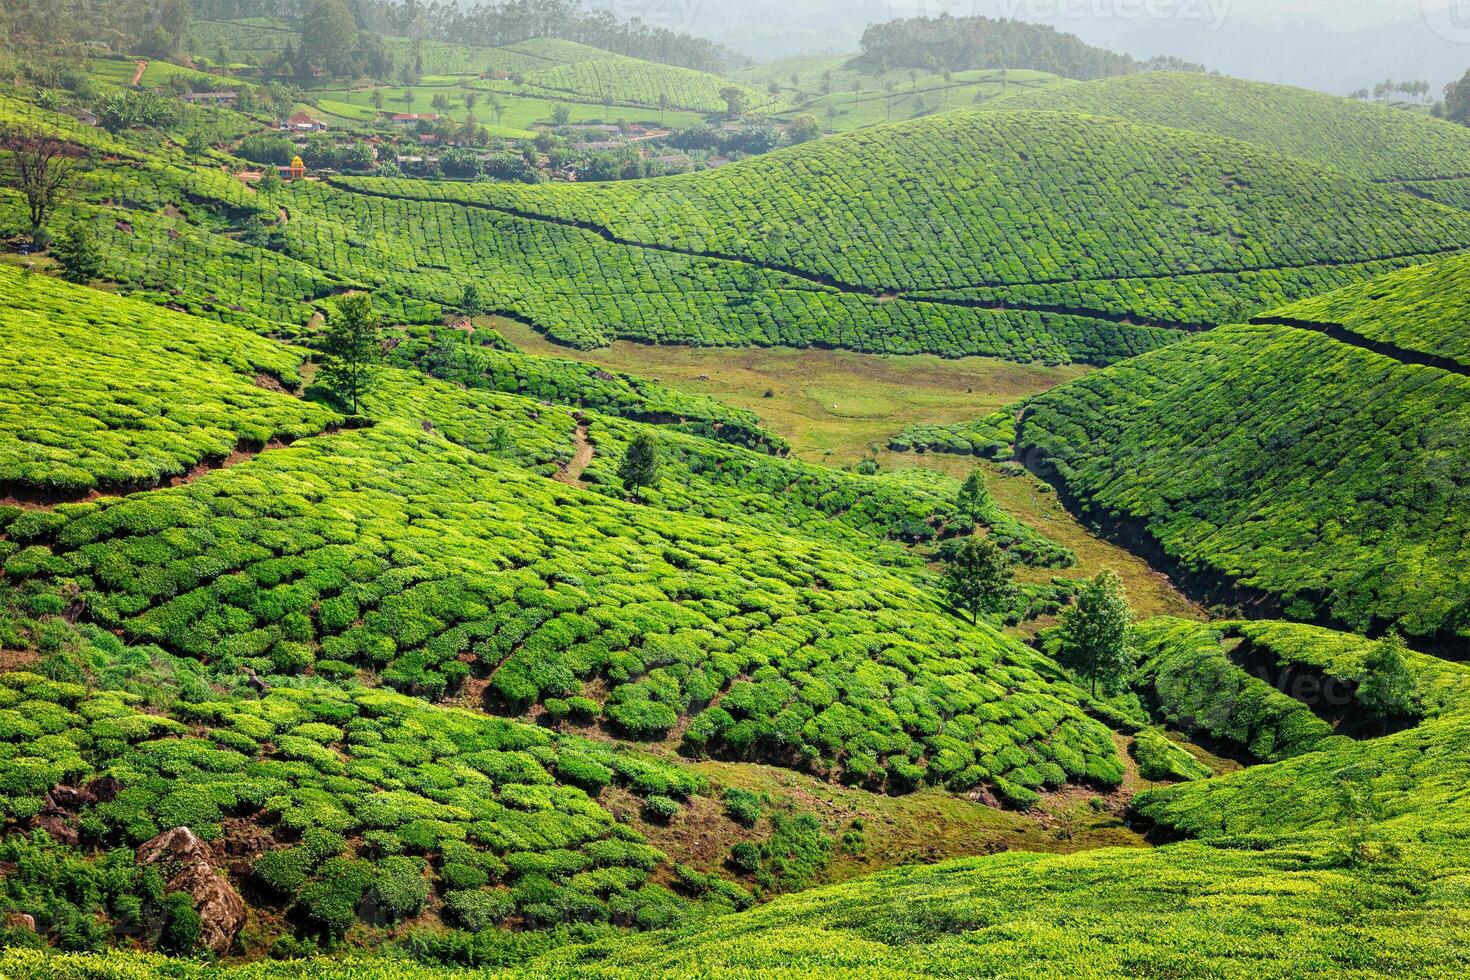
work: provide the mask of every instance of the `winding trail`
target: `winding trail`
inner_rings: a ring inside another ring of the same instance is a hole
[[[580,486],[583,475],[593,460],[595,453],[594,447],[587,437],[588,429],[587,424],[579,424],[574,434],[575,453],[571,461],[561,467],[555,478],[559,482],[571,486]]]

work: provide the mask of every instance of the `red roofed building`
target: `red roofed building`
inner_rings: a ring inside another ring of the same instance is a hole
[[[326,124],[304,112],[298,111],[287,120],[287,128],[293,131],[306,132],[321,132],[329,128]]]

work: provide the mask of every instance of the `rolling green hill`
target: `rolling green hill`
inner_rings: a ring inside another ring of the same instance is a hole
[[[142,303],[119,304],[111,298],[61,286],[53,279],[0,267],[0,290],[7,298],[0,319],[4,353],[0,357],[0,497],[8,489],[66,492],[102,488],[150,486],[167,477],[180,476],[204,460],[226,458],[238,447],[317,434],[338,418],[333,412],[267,389],[299,385],[298,369],[304,354],[240,331],[231,331]],[[93,324],[103,318],[112,329],[100,333]]]
[[[1011,321],[1038,323],[1076,358],[1104,361],[1173,339],[1143,326],[1196,328],[1224,323],[1432,254],[1470,246],[1470,222],[1460,213],[1235,142],[1098,118],[1040,113],[960,113],[841,136],[739,163],[719,171],[647,182],[531,187],[343,179],[333,186],[363,193],[356,210],[414,209],[426,220],[514,227],[537,240],[538,263],[555,268],[566,251],[690,269],[673,280],[656,276],[650,283],[682,306],[715,289],[768,304],[767,291],[848,309],[841,325],[830,318],[780,342],[830,343],[863,349],[1016,355],[977,330],[974,319],[995,320],[1003,337]],[[767,342],[734,301],[717,313],[677,325],[642,316],[603,320],[599,333],[688,342]],[[595,345],[597,334],[576,336],[522,299],[514,308],[563,340]],[[553,293],[567,288],[538,269],[531,274]],[[428,218],[430,201],[467,205],[468,214],[440,208]],[[1276,220],[1287,212],[1317,216],[1303,225]],[[689,277],[708,286],[676,286]]]
[[[1371,180],[1402,181],[1470,176],[1470,132],[1463,127],[1422,115],[1296,88],[1204,74],[1151,72],[1017,92],[992,107],[1006,111],[1025,109],[1077,112],[1128,119],[1135,122],[1191,130],[1248,142],[1322,166]]]
[[[1175,562],[1230,594],[1228,583],[1242,583],[1245,601],[1262,596],[1299,618],[1321,617],[1362,627],[1392,624],[1414,636],[1451,638],[1470,630],[1470,581],[1465,578],[1462,550],[1470,517],[1464,464],[1470,423],[1470,384],[1461,357],[1466,260],[1457,258],[1403,272],[1287,309],[1296,319],[1271,315],[1258,325],[1228,327],[1113,368],[1030,400],[1019,431],[1018,451],[1036,465],[1050,469],[1085,513],[1148,536]]]

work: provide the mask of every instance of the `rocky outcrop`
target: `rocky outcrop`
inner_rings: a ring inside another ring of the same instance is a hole
[[[4,920],[4,926],[13,929],[21,929],[33,932],[37,931],[34,917],[29,914],[17,912],[12,912],[7,914]]]
[[[189,828],[179,827],[164,832],[137,848],[136,859],[139,865],[157,865],[165,876],[167,891],[188,893],[193,900],[194,907],[201,920],[200,943],[218,955],[226,955],[247,918],[245,904],[236,890],[213,868],[208,847]]]

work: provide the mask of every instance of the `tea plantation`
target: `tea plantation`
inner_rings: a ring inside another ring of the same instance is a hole
[[[646,182],[528,187],[344,178],[333,185],[397,203],[358,200],[352,210],[398,214],[412,199],[411,222],[495,227],[534,237],[524,253],[544,255],[547,268],[536,279],[559,290],[558,254],[663,266],[707,282],[759,315],[769,310],[768,289],[823,306],[827,315],[806,318],[825,325],[840,307],[845,321],[881,317],[886,350],[1008,354],[996,346],[958,338],[975,336],[975,318],[1049,326],[1079,359],[1105,360],[1167,341],[1156,327],[1198,328],[1230,321],[1425,256],[1466,247],[1470,233],[1464,214],[1236,142],[1111,120],[1036,112],[978,114],[965,112],[843,135],[704,173]],[[655,309],[602,329],[643,339],[705,342],[754,339],[745,324],[670,334]],[[777,340],[873,348],[872,340],[850,341],[842,334]],[[567,328],[519,303],[518,310],[559,337]],[[1303,224],[1284,224],[1274,217],[1286,211],[1316,216]],[[488,235],[452,232],[453,240],[482,242]],[[432,210],[430,202],[455,202],[468,208]],[[674,294],[680,306],[697,301],[683,288]],[[1096,330],[1089,349],[1072,336]],[[653,284],[671,282],[668,272],[644,277]],[[907,325],[909,316],[922,316],[925,328]]]
[[[397,157],[438,155],[448,130],[374,137],[380,175],[256,181],[240,142],[313,93],[341,109],[327,140],[358,141],[383,90],[316,64],[226,65],[213,75],[153,58],[141,86],[162,101],[188,85],[253,85],[264,115],[183,104],[160,126],[86,125],[82,106],[127,90],[134,60],[116,37],[32,63],[1,20],[0,225],[0,744],[0,978],[546,977],[1458,977],[1470,974],[1470,564],[1470,211],[1460,208],[1470,136],[1428,116],[1215,75],[1142,72],[1086,83],[996,66],[952,73],[814,57],[714,75],[545,36],[497,48],[383,35],[413,105],[453,92],[452,117],[503,96],[520,126],[564,105],[566,122],[632,109],[687,120],[753,112],[730,128],[821,110],[839,133],[681,176],[600,183],[571,180],[545,141],[514,147],[542,183],[450,180]],[[202,0],[172,49],[273,63],[301,34],[240,0]],[[531,329],[583,350],[625,339],[665,345],[806,347],[778,373],[746,354],[620,345],[605,355],[637,374],[515,348]],[[21,130],[61,140],[77,169],[35,228]],[[312,15],[412,33],[471,13],[312,0]],[[574,4],[513,2],[472,13],[480,36],[529,37],[528,24],[570,22]],[[719,48],[584,11],[630,51]],[[1185,616],[1134,622],[1121,581],[1152,606]],[[843,421],[841,454],[809,435]]]
[[[1391,623],[1411,635],[1449,640],[1470,630],[1470,586],[1461,573],[1467,514],[1464,457],[1470,424],[1470,389],[1462,372],[1395,359],[1424,351],[1460,352],[1464,260],[1453,259],[1323,298],[1287,312],[1348,323],[1360,341],[1340,340],[1310,326],[1258,325],[1228,327],[1075,382],[1028,402],[1016,445],[1022,455],[1051,470],[1083,509],[1105,523],[1137,526],[1185,569],[1229,595],[1227,582],[1268,598],[1294,618],[1323,618],[1364,628]],[[1407,352],[1381,354],[1372,349],[1380,340],[1398,344]]]
[[[1000,110],[1038,110],[1077,112],[1217,135],[1255,144],[1330,169],[1375,181],[1431,180],[1435,178],[1464,176],[1470,169],[1470,134],[1462,127],[1423,115],[1291,87],[1198,73],[1148,72],[1019,92],[985,107]]]
[[[318,433],[340,419],[334,412],[269,389],[296,386],[303,353],[239,331],[230,331],[140,302],[123,301],[46,277],[0,267],[0,421],[0,496],[6,492],[75,494],[96,488],[148,487],[208,460],[222,460],[236,450]]]
[[[522,949],[506,966],[506,976],[646,976],[815,971],[827,976],[969,974],[1019,976],[1022,964],[1061,974],[1113,977],[1205,968],[1216,976],[1386,975],[1455,976],[1467,966],[1464,918],[1464,721],[1467,675],[1462,667],[1411,655],[1408,662],[1415,686],[1434,707],[1413,728],[1365,740],[1336,738],[1319,750],[1222,777],[1184,782],[1142,794],[1136,806],[1151,819],[1200,839],[1147,850],[1103,850],[1068,856],[1013,853],[888,872],[779,899],[742,914],[644,936],[605,937],[540,954]],[[1373,644],[1360,638],[1281,623],[1200,624],[1163,620],[1142,624],[1138,639],[1153,660],[1169,660],[1173,649],[1219,647],[1225,634],[1247,635],[1286,661],[1347,681],[1360,677]],[[211,977],[214,969],[131,955],[53,957],[16,949],[0,960],[8,972],[21,977],[98,975]],[[450,972],[400,963],[351,960],[337,963],[260,964],[239,969],[246,976],[450,976]],[[1251,702],[1220,702],[1223,717],[1254,709]]]

